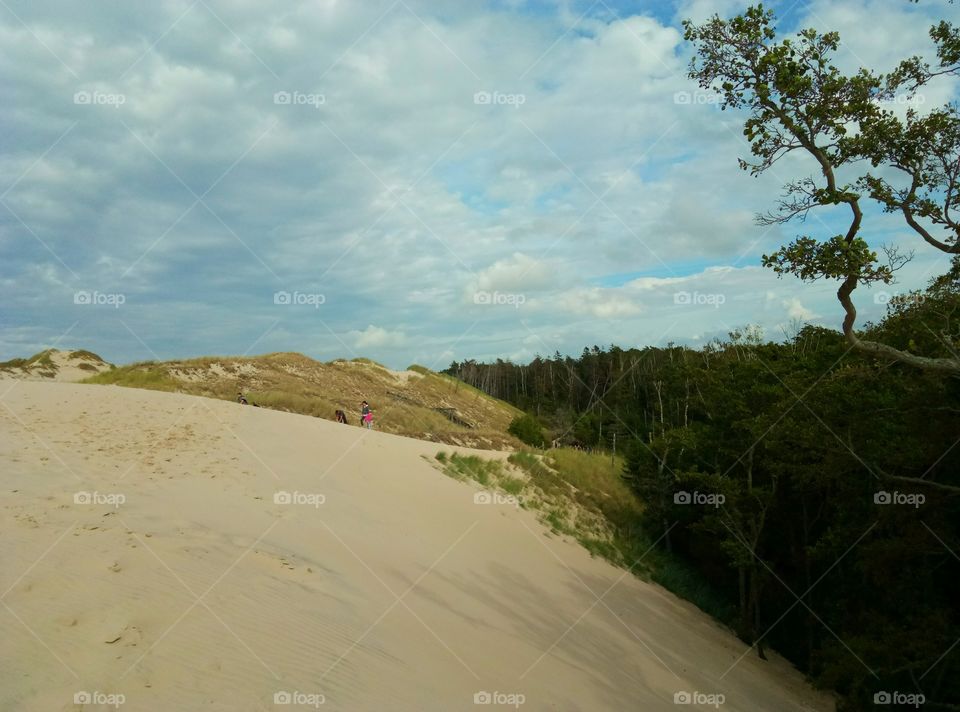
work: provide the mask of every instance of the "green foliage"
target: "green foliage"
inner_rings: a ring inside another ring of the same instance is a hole
[[[525,414],[516,417],[508,427],[508,432],[516,437],[524,443],[536,447],[543,447],[545,444],[545,438],[543,432],[539,423],[533,415]]]
[[[151,361],[138,363],[105,371],[84,379],[83,383],[121,386],[166,391],[179,391],[180,383],[169,375],[165,368]]]

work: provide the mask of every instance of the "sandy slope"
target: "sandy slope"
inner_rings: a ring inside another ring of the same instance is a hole
[[[123,694],[122,710],[309,710],[273,703],[277,692],[323,695],[325,710],[483,710],[509,706],[473,704],[476,692],[524,695],[522,710],[654,710],[711,709],[707,705],[676,707],[676,691],[725,694],[724,710],[826,710],[832,707],[781,660],[760,661],[742,644],[693,607],[590,556],[577,545],[549,537],[530,513],[507,506],[473,504],[474,488],[439,474],[421,456],[435,454],[436,445],[305,417],[183,395],[62,383],[0,383],[0,476],[3,495],[0,636],[0,710],[108,709],[105,705],[74,705],[74,693]],[[323,505],[274,503],[277,490],[325,494]],[[74,494],[96,491],[102,503],[76,504]],[[112,493],[126,497],[118,508],[105,501]]]

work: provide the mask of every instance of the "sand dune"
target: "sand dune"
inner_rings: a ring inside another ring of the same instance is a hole
[[[776,656],[766,663],[696,608],[591,556],[577,544],[550,537],[531,513],[505,505],[475,505],[473,486],[449,479],[429,464],[439,446],[312,418],[177,394],[62,383],[8,382],[0,384],[0,467],[3,495],[0,708],[7,710],[105,709],[122,698],[121,710],[178,710],[445,710],[519,709],[524,710],[651,710],[712,709],[706,695],[724,695],[722,710],[831,710],[830,699],[811,690],[796,671]],[[698,694],[699,705],[675,706],[676,693]],[[277,492],[290,492],[291,504],[274,501]]]
[[[0,363],[0,381],[11,380],[54,381],[76,382],[110,370],[112,366],[96,354],[88,351],[49,349],[27,358],[20,358]]]

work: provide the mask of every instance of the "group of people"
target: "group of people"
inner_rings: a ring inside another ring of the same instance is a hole
[[[372,429],[373,415],[372,410],[367,402],[368,401],[362,401],[361,408],[360,421],[362,426]],[[335,412],[335,418],[338,423],[346,424],[348,423],[346,414],[343,410],[337,409]]]
[[[364,400],[361,405],[360,422],[362,426],[372,430],[373,414],[368,402]],[[348,424],[346,413],[340,409],[335,410],[335,418],[338,423]],[[251,404],[241,390],[237,396],[237,402],[244,405]],[[258,406],[254,402],[253,406]]]

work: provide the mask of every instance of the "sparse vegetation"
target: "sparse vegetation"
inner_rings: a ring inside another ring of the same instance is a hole
[[[444,466],[444,472],[455,479],[462,480],[468,479],[473,480],[485,486],[496,485],[504,475],[502,462],[495,460],[489,460],[473,455],[461,455],[457,453],[452,453],[448,456],[438,453],[437,458]]]
[[[73,368],[88,372],[95,373],[108,366],[98,355],[86,350],[70,351],[63,351],[56,349],[47,349],[27,358],[15,358],[0,363],[0,372],[8,373],[17,377],[55,379],[64,375],[63,365],[70,366],[67,370],[69,376],[68,380],[77,378]]]
[[[511,453],[506,462],[455,453],[438,452],[435,457],[444,473],[458,480],[471,480],[517,498],[519,506],[537,512],[538,517],[555,535],[573,538],[593,555],[600,557],[646,580],[652,580],[722,621],[729,623],[734,620],[734,610],[709,584],[704,576],[678,557],[655,547],[641,527],[643,504],[622,477],[623,460],[572,449],[560,448],[542,455],[529,451]],[[511,468],[521,475],[511,474]]]
[[[0,370],[12,370],[20,368],[27,364],[27,359],[23,358],[16,358],[6,361],[0,363]]]
[[[171,377],[163,367],[151,361],[120,367],[99,373],[84,380],[83,383],[111,385],[167,391],[175,391],[180,390],[180,383]]]
[[[520,443],[506,431],[509,422],[519,411],[507,404],[461,384],[455,379],[440,376],[419,365],[415,370],[417,377],[398,375],[370,359],[336,360],[324,364],[298,353],[273,353],[255,357],[212,356],[180,361],[138,363],[86,379],[87,383],[116,385],[180,392],[234,402],[241,391],[250,403],[267,408],[333,420],[336,409],[345,410],[350,424],[356,424],[360,401],[367,400],[373,405],[375,429],[411,437],[484,449],[513,449]]]
[[[85,350],[75,350],[70,353],[69,360],[73,361],[77,360],[90,361],[101,363],[105,363],[103,359],[98,355],[92,352]]]

